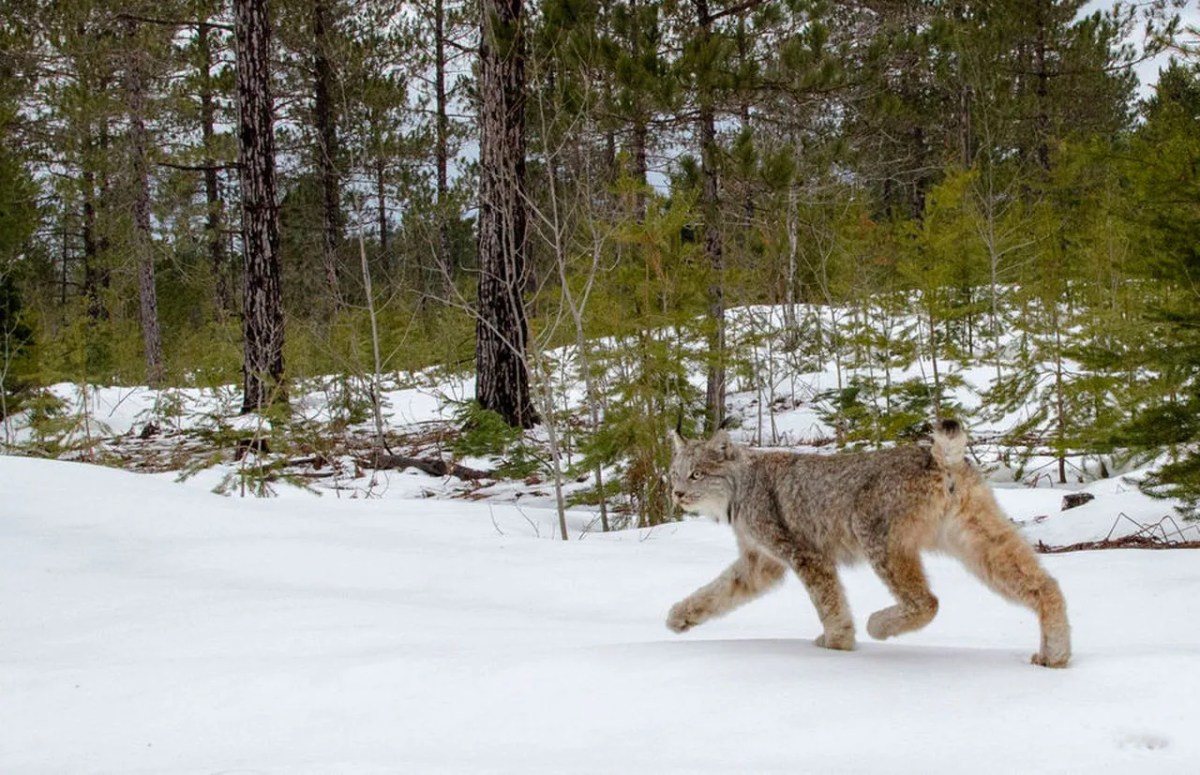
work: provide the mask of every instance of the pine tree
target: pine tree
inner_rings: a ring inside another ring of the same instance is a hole
[[[198,107],[196,118],[201,134],[200,164],[203,174],[205,213],[204,234],[213,285],[213,305],[218,321],[234,311],[231,270],[225,232],[225,200],[222,194],[220,175],[224,160],[221,148],[222,140],[218,135],[219,101],[225,88],[222,75],[213,71],[218,67],[217,58],[227,32],[223,25],[213,23],[213,19],[225,6],[224,0],[205,0],[196,10],[198,15],[193,38],[187,52],[193,71],[191,78]]]
[[[1182,498],[1188,516],[1200,515],[1200,391],[1200,221],[1200,62],[1174,63],[1161,73],[1156,91],[1144,106],[1144,122],[1134,137],[1129,172],[1138,195],[1129,210],[1131,222],[1141,236],[1140,274],[1162,289],[1145,313],[1154,326],[1153,345],[1142,349],[1143,368],[1148,371],[1144,401],[1131,418],[1113,437],[1116,444],[1142,450],[1169,448],[1171,459],[1149,477],[1145,485],[1150,493]]]
[[[528,363],[526,357],[529,334],[523,295],[527,258],[525,171],[525,65],[522,0],[488,0],[481,4],[480,79],[481,119],[479,217],[478,236],[480,271],[477,302],[476,347],[476,400],[483,409],[497,412],[509,425],[528,428],[539,421],[530,400]]]
[[[152,37],[144,33],[133,18],[123,20],[124,71],[123,84],[128,126],[127,174],[131,191],[133,218],[130,246],[134,255],[138,280],[139,314],[143,337],[147,385],[160,388],[165,378],[164,356],[158,309],[155,266],[155,249],[151,226],[151,199],[150,158],[152,139],[148,127],[148,93],[154,86],[147,63],[148,49],[153,50]]]
[[[284,337],[280,276],[278,209],[276,200],[273,102],[271,95],[271,31],[267,0],[234,0],[238,109],[239,168],[241,177],[242,233],[244,251],[243,308],[244,354],[242,412],[247,413],[257,411],[274,402],[285,400],[283,351]]]
[[[316,166],[321,195],[321,254],[326,283],[335,309],[342,305],[338,266],[338,254],[342,237],[341,178],[338,127],[338,100],[334,97],[338,85],[335,47],[336,33],[335,27],[341,14],[338,0],[311,0],[311,23],[313,98],[313,121],[316,138]]]
[[[733,93],[737,86],[734,39],[738,20],[761,4],[753,1],[720,8],[712,8],[707,0],[693,0],[690,9],[692,14],[682,56],[677,64],[694,91],[695,146],[700,155],[698,203],[704,251],[708,264],[709,278],[707,309],[711,329],[708,337],[709,363],[706,376],[706,428],[713,431],[724,419],[727,383],[726,310],[726,237],[722,203],[724,197],[722,152],[717,135],[718,112],[736,110],[739,100]]]
[[[10,53],[0,64],[0,422],[4,427],[3,442],[10,442],[8,419],[20,406],[21,394],[27,390],[27,375],[20,366],[34,343],[34,332],[24,317],[22,292],[17,279],[37,223],[38,213],[36,202],[37,190],[22,154],[16,151],[21,128],[18,106],[20,93],[32,86],[32,73],[18,65],[18,55],[31,56],[33,42],[16,29],[0,24],[0,50]]]

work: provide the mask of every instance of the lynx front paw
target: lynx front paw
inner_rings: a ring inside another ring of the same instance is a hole
[[[683,633],[700,623],[701,620],[690,604],[686,600],[678,603],[673,606],[670,611],[667,618],[667,625],[670,630],[677,633]]]

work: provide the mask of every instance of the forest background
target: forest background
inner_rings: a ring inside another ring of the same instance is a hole
[[[455,454],[501,452],[512,476],[571,468],[592,477],[596,501],[620,496],[644,524],[670,516],[661,482],[668,417],[711,429],[725,419],[728,384],[760,378],[762,342],[790,369],[836,363],[838,388],[803,398],[821,409],[839,446],[876,446],[912,436],[931,415],[955,412],[956,370],[984,365],[994,373],[979,412],[1003,414],[1018,403],[1033,409],[1006,431],[1006,443],[1053,454],[1064,482],[1071,457],[1160,456],[1147,487],[1194,505],[1200,491],[1200,52],[1175,3],[990,2],[801,2],[425,0],[170,0],[125,2],[10,0],[0,18],[0,411],[6,452],[63,454],[62,401],[46,388],[56,383],[145,385],[164,390],[242,385],[241,412],[269,418],[272,449],[286,453],[365,423],[375,463],[400,442],[383,419],[382,390],[433,370],[475,373],[476,402],[462,405]],[[298,422],[290,398],[313,380],[332,387],[334,419],[317,431]],[[582,397],[561,396],[548,353],[570,345]],[[730,309],[773,304],[782,320],[730,330]],[[1153,89],[1139,91],[1135,66],[1170,51]],[[932,366],[918,378],[892,378],[918,361]],[[519,431],[539,425],[536,446]]]

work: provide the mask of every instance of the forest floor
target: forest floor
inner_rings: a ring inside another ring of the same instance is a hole
[[[454,442],[462,435],[461,407],[474,388],[470,377],[441,377],[393,383],[382,391],[385,451],[378,453],[372,421],[359,417],[353,424],[341,418],[335,388],[311,389],[292,398],[293,418],[285,428],[254,416],[238,416],[238,396],[232,388],[153,390],[143,387],[87,387],[64,383],[49,388],[60,404],[49,440],[39,442],[38,430],[28,425],[18,430],[20,453],[93,463],[190,482],[227,495],[277,495],[296,489],[337,499],[463,500],[515,505],[524,511],[554,509],[556,500],[544,430],[527,431],[523,440],[538,469],[517,475],[504,471],[504,457],[456,455]],[[1149,498],[1137,486],[1146,469],[1131,468],[1106,475],[1091,458],[1067,458],[1067,483],[1058,482],[1056,461],[1047,454],[1027,454],[1015,465],[1016,452],[995,440],[1002,434],[976,428],[970,455],[999,490],[1007,514],[1042,551],[1111,546],[1188,546],[1200,541],[1200,522],[1186,522],[1175,513],[1172,502]],[[810,403],[779,400],[764,408],[753,391],[730,394],[731,413],[742,425],[733,435],[747,444],[762,440],[797,451],[834,454],[831,432]],[[581,522],[580,534],[600,530],[595,498],[583,498],[594,486],[589,472],[579,472],[580,455],[570,428],[584,420],[574,416],[564,435],[563,495],[578,513],[592,515]],[[618,497],[609,502],[611,521],[618,526],[634,526],[627,500]],[[1082,499],[1082,504],[1065,511],[1067,496]],[[606,482],[620,476],[619,469],[605,469]],[[270,448],[282,436],[286,449]]]

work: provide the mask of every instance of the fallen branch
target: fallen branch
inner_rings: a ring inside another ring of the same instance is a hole
[[[1083,542],[1062,546],[1049,546],[1040,540],[1035,547],[1039,553],[1052,554],[1080,551],[1108,549],[1136,548],[1141,549],[1200,549],[1200,540],[1165,542],[1155,537],[1135,534],[1116,539],[1111,539]]]
[[[1150,549],[1200,549],[1200,540],[1188,539],[1184,537],[1185,529],[1191,529],[1200,535],[1200,529],[1193,526],[1182,528],[1171,516],[1165,516],[1156,523],[1141,523],[1122,512],[1118,516],[1104,539],[1076,543],[1064,546],[1052,547],[1039,540],[1035,547],[1038,552],[1049,554],[1077,551],[1127,548]],[[1140,529],[1126,536],[1114,538],[1113,534],[1122,519],[1131,522]],[[1173,537],[1167,530],[1168,524],[1172,529]]]
[[[495,478],[495,472],[474,469],[454,463],[448,463],[440,459],[424,459],[388,454],[380,454],[365,458],[357,458],[361,465],[379,470],[415,468],[429,475],[440,477],[453,476],[464,480],[477,481],[483,479]]]
[[[315,469],[320,469],[331,463],[324,455],[318,454],[313,456],[290,459],[285,462],[286,467],[311,467]]]

